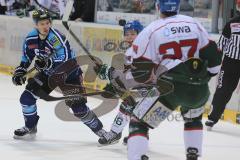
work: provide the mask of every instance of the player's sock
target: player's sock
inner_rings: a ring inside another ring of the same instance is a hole
[[[124,128],[129,122],[129,116],[119,111],[116,117],[115,118],[113,123],[111,127],[111,131],[112,131],[118,134],[122,132]]]
[[[81,106],[79,106],[71,107],[71,108],[73,111],[75,116],[77,117],[87,126],[97,135],[100,137],[101,137],[99,133],[100,133],[100,130],[102,130],[103,126],[101,121],[98,118],[94,112],[89,109],[86,105],[87,104],[81,104]]]
[[[129,138],[127,143],[128,147],[128,160],[148,160],[146,159],[149,157],[145,156],[147,152],[148,148],[148,138],[143,136],[136,136],[138,135],[130,137]]]
[[[197,150],[196,157],[201,156],[202,154],[202,145],[203,135],[203,131],[202,129],[194,130],[189,129],[185,128],[184,133],[184,138],[186,153],[187,157],[190,153],[195,152],[195,148]],[[190,158],[189,160],[191,160]]]

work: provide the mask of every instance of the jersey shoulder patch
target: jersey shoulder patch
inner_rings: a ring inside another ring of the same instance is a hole
[[[58,48],[56,47],[61,46],[60,38],[62,37],[60,37],[56,34],[54,32],[50,32],[49,35],[48,39],[50,43],[51,43],[54,48]]]

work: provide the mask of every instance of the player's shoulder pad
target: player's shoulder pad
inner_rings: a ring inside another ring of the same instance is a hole
[[[37,38],[39,33],[38,33],[37,29],[34,28],[33,30],[29,32],[26,38],[27,39]]]

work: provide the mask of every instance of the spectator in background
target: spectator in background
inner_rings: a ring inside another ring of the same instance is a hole
[[[98,3],[97,6],[98,7],[97,10],[100,11],[113,11],[113,5],[118,6],[118,4],[119,2],[111,0],[98,0],[97,3]]]
[[[90,22],[94,22],[95,3],[95,0],[75,0],[74,3],[74,11],[70,18],[72,20],[79,21]]]
[[[39,4],[40,4],[46,8],[54,13],[56,13],[60,16],[57,17],[62,17],[64,13],[66,4],[67,2],[67,0],[37,0]]]
[[[211,1],[212,2],[211,0],[196,0],[194,1],[195,3],[195,7],[198,8],[206,9],[211,8],[211,3],[212,5]]]
[[[15,16],[17,11],[20,9],[25,9],[28,5],[28,0],[0,0],[0,14],[12,15]]]
[[[7,8],[5,0],[0,0],[0,15],[4,15],[7,10]]]
[[[152,8],[153,9],[155,10],[155,1],[153,0],[121,0],[120,3],[120,8],[125,9],[127,9],[126,13],[151,13]]]
[[[194,10],[193,6],[189,3],[189,0],[182,0],[180,4],[180,11],[194,11]]]

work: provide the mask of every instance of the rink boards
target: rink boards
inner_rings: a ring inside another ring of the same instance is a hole
[[[122,57],[124,50],[121,46],[122,38],[122,28],[118,26],[77,22],[71,22],[71,27],[72,29],[91,53],[102,60],[103,62],[116,67],[122,66],[122,62],[118,60]],[[0,72],[9,76],[12,72],[14,67],[18,65],[20,60],[21,54],[22,45],[27,34],[33,28],[33,24],[31,20],[27,18],[23,18],[0,16]],[[88,68],[90,61],[85,54],[77,44],[70,36],[64,28],[61,23],[61,21],[54,21],[54,26],[67,36],[70,40],[72,47],[79,57],[81,66],[85,72],[85,84],[93,88],[102,88],[106,82],[100,80],[93,77],[89,76],[88,72]],[[228,104],[222,119],[234,123],[240,123],[240,88],[238,87],[234,93],[231,100]],[[206,115],[209,111],[212,95],[214,93],[217,79],[213,78],[210,82],[211,97],[206,105]],[[211,35],[211,38],[218,41],[219,35]]]

